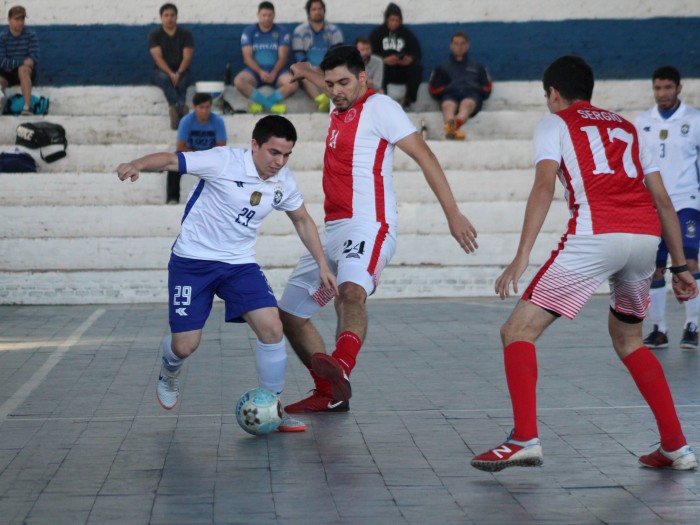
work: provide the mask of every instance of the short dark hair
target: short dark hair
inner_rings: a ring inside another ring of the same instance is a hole
[[[316,3],[320,3],[322,6],[325,13],[326,9],[325,1],[321,0],[307,0],[306,4],[305,5],[305,10],[308,17],[310,14],[310,10],[313,4]]]
[[[262,10],[264,9],[268,9],[273,11],[274,12],[275,10],[274,5],[269,1],[262,1],[258,6],[258,13]]]
[[[165,11],[168,10],[173,10],[177,16],[178,10],[175,4],[171,3],[165,3],[160,7],[159,11],[159,15],[162,16]]]
[[[355,41],[355,45],[360,44],[366,44],[371,45],[370,39],[365,36],[358,36]]]
[[[543,85],[545,92],[549,93],[549,88],[552,87],[559,91],[562,97],[571,102],[579,100],[590,101],[592,97],[594,82],[594,76],[591,68],[581,57],[569,55],[560,57],[548,66],[543,75]]]
[[[675,83],[676,86],[680,85],[681,79],[681,75],[678,69],[670,65],[658,67],[653,73],[652,76],[652,82],[658,79],[665,80],[669,80]]]
[[[451,40],[451,41],[458,37],[464,38],[468,44],[470,41],[470,39],[467,33],[463,31],[457,31],[452,35]]]
[[[296,143],[297,139],[297,134],[294,125],[285,117],[278,115],[269,115],[260,119],[256,124],[253,131],[252,137],[260,147],[272,137],[277,137]]]
[[[205,93],[199,92],[201,93],[196,93],[193,97],[192,102],[193,106],[196,106],[207,102],[211,103],[213,100],[212,95],[209,93]]]
[[[322,61],[319,66],[320,70],[324,72],[341,66],[346,66],[354,75],[358,75],[361,71],[365,71],[365,67],[364,62],[359,52],[355,46],[343,45],[339,45],[330,48],[326,53]]]

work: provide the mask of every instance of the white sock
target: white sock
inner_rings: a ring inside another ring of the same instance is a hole
[[[284,337],[278,343],[270,344],[265,344],[257,340],[256,351],[256,367],[259,377],[259,383],[261,387],[266,389],[277,395],[281,394],[284,388],[287,363],[287,356]]]
[[[699,296],[693,299],[685,302],[685,309],[686,319],[685,324],[691,323],[697,327],[698,323],[698,319],[700,312],[700,301]]]
[[[652,323],[658,325],[659,331],[666,332],[667,330],[665,318],[665,313],[667,293],[666,287],[652,288],[650,291],[651,300],[649,310],[649,318]]]
[[[170,371],[174,371],[178,369],[183,365],[184,359],[179,357],[173,352],[171,344],[172,342],[172,336],[170,335],[165,337],[162,343],[162,355],[163,361],[165,365]]]

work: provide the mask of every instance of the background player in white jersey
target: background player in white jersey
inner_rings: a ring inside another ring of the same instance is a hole
[[[169,266],[169,314],[171,333],[162,343],[162,364],[157,386],[157,398],[163,408],[170,410],[178,403],[178,378],[184,362],[199,346],[204,325],[211,311],[214,295],[225,301],[226,322],[247,322],[257,336],[256,363],[260,386],[278,395],[283,391],[287,361],[286,349],[276,300],[255,257],[254,246],[261,221],[274,210],[285,211],[292,221],[299,236],[320,267],[320,280],[332,296],[337,290],[335,279],[326,262],[315,224],[307,212],[291,171],[285,167],[297,138],[295,127],[285,117],[267,116],[259,121],[253,129],[251,150],[218,147],[207,151],[178,153],[155,153],[117,166],[118,179],[136,181],[141,171],[177,171],[201,178],[189,196],[181,226],[180,234],[173,245]],[[280,431],[303,431],[306,427],[303,423],[284,415]]]
[[[473,467],[487,471],[498,471],[510,466],[539,466],[544,461],[538,435],[536,409],[537,362],[534,342],[561,314],[571,319],[605,280],[610,283],[611,297],[608,327],[614,349],[627,368],[654,415],[659,429],[661,446],[654,452],[639,458],[639,463],[648,468],[696,469],[697,461],[684,436],[661,365],[642,340],[642,323],[649,301],[649,289],[659,235],[663,230],[672,260],[672,286],[678,300],[688,300],[698,295],[696,284],[688,269],[683,253],[677,216],[650,153],[640,144],[633,125],[619,116],[590,105],[594,82],[592,69],[580,57],[566,56],[555,60],[544,72],[543,84],[550,114],[541,120],[535,131],[536,168],[534,184],[528,199],[520,241],[515,258],[496,281],[495,289],[502,299],[510,295],[510,286],[517,293],[517,282],[529,265],[529,256],[552,201],[557,176],[567,189],[567,199],[571,213],[568,230],[549,259],[536,275],[501,330],[507,383],[514,413],[514,428],[505,443],[472,459]]]
[[[700,278],[698,271],[698,255],[700,241],[700,111],[685,104],[679,98],[682,89],[680,72],[673,66],[664,66],[655,70],[651,77],[656,105],[638,116],[634,124],[642,140],[646,142],[655,158],[666,188],[677,212],[681,229],[683,246],[689,269],[696,279]],[[651,301],[649,315],[653,328],[643,342],[651,348],[667,348],[668,340],[665,313],[667,293],[664,275],[669,251],[663,239],[659,246],[651,288]],[[700,312],[700,298],[685,302],[686,321],[680,343],[681,348],[693,349],[698,347],[698,316]]]
[[[325,226],[324,250],[332,269],[336,272],[339,292],[335,305],[338,317],[336,347],[332,355],[326,354],[323,340],[309,318],[333,297],[320,283],[317,263],[308,255],[303,257],[290,277],[280,302],[280,308],[285,334],[297,354],[310,371],[316,387],[311,396],[285,408],[290,413],[348,410],[351,387],[348,379],[366,335],[368,321],[365,300],[376,289],[382,270],[389,262],[396,249],[396,200],[392,185],[393,153],[396,146],[413,158],[418,164],[442,207],[452,234],[466,252],[477,249],[475,229],[458,208],[446,178],[435,156],[419,135],[399,104],[368,89],[364,61],[355,46],[342,46],[329,49],[320,66],[329,95],[335,107],[331,114],[325,153],[323,175]]]

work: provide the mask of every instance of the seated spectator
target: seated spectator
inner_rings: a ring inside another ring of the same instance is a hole
[[[417,99],[417,94],[422,78],[421,51],[420,44],[412,31],[403,25],[402,13],[400,7],[393,3],[389,3],[384,13],[384,23],[373,30],[369,38],[373,52],[382,57],[384,65],[384,75],[382,88],[386,93],[388,84],[401,84],[406,86],[406,93],[401,102],[404,109],[408,109]]]
[[[258,23],[245,27],[241,39],[241,47],[245,68],[234,77],[234,84],[240,93],[252,101],[248,112],[258,113],[264,110],[279,114],[286,113],[286,104],[281,102],[297,91],[298,87],[287,67],[290,47],[290,34],[285,27],[274,23],[275,12],[273,3],[264,0],[258,7]],[[265,96],[258,87],[262,85],[268,85],[276,88],[270,96]]]
[[[357,37],[355,44],[365,64],[365,69],[367,73],[367,80],[369,88],[378,93],[384,93],[382,88],[384,72],[384,63],[380,57],[372,53],[372,48],[369,39],[365,37]]]
[[[452,37],[450,45],[451,56],[433,71],[428,86],[430,94],[440,102],[440,107],[443,115],[445,135],[446,139],[459,140],[464,140],[466,136],[460,129],[467,121],[481,110],[483,101],[491,95],[492,83],[486,68],[469,57],[470,40],[467,34],[463,32],[456,32]]]
[[[38,39],[35,32],[25,27],[26,11],[23,6],[14,6],[9,9],[8,16],[8,30],[0,34],[0,111],[4,104],[5,98],[4,89],[10,86],[19,85],[24,99],[24,104],[21,115],[31,115],[31,93],[36,75],[36,69],[39,59],[39,48]]]
[[[185,102],[187,89],[191,83],[191,76],[189,68],[194,52],[194,41],[192,33],[188,29],[177,26],[178,9],[173,3],[166,3],[161,6],[159,10],[162,26],[151,31],[148,36],[149,49],[154,62],[154,68],[151,75],[151,82],[163,90],[169,106],[170,125],[172,129],[178,129],[179,120],[190,111]]]
[[[307,22],[301,24],[295,28],[292,38],[292,47],[296,62],[307,62],[316,70],[330,47],[343,42],[343,36],[341,30],[335,25],[325,21],[325,4],[323,0],[307,0],[305,8],[307,15]],[[328,112],[330,107],[330,100],[327,95],[308,79],[302,79],[301,83],[308,96],[317,103],[319,111]]]
[[[212,96],[208,93],[196,93],[193,98],[192,103],[194,110],[181,119],[178,128],[176,143],[176,152],[183,152],[208,150],[214,147],[225,146],[227,142],[227,133],[223,118],[212,113]],[[178,172],[168,172],[167,187],[167,204],[174,204],[179,203],[180,195],[180,177]]]

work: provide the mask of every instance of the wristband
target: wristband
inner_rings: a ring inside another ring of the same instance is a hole
[[[670,272],[675,275],[684,272],[688,271],[688,266],[689,265],[686,264],[678,266],[673,266],[669,267]]]

